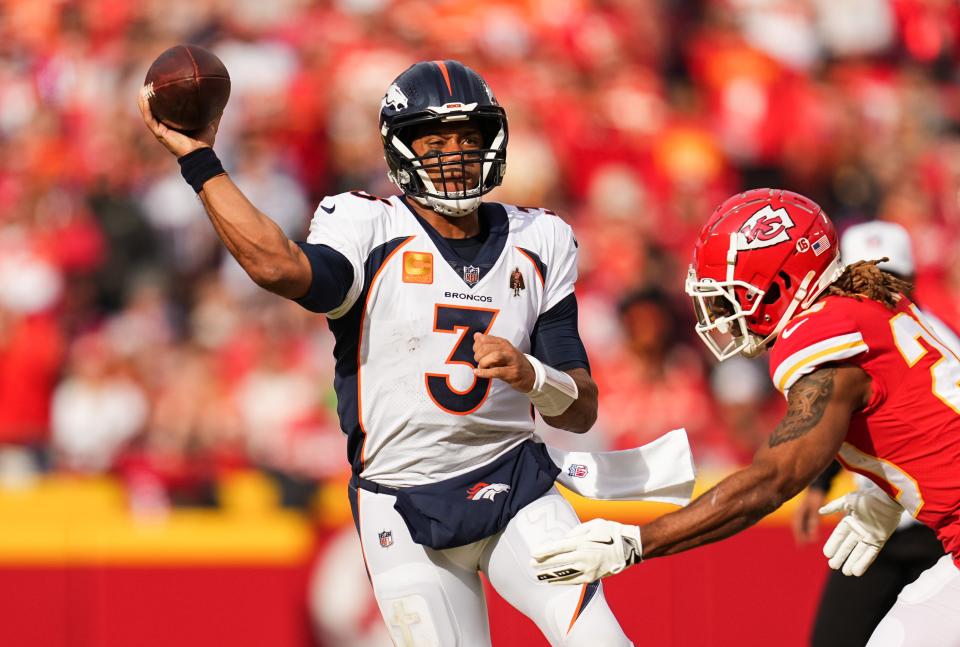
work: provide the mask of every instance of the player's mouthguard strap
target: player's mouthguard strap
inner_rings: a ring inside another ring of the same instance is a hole
[[[572,377],[568,374],[546,365],[527,353],[526,356],[535,371],[535,381],[533,387],[526,395],[542,415],[550,417],[561,415],[578,398],[578,388]]]
[[[212,178],[226,173],[220,161],[211,147],[202,147],[178,158],[182,176],[195,192],[199,194],[205,182]]]

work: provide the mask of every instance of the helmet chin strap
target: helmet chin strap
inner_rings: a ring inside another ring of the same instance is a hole
[[[478,209],[481,202],[481,195],[476,195],[453,199],[428,196],[411,196],[414,200],[440,214],[447,217],[459,218],[469,215]],[[432,193],[441,193],[437,189],[429,175],[423,168],[418,168],[416,172],[425,187]],[[465,194],[479,191],[479,182],[477,189],[460,192]]]
[[[760,355],[765,350],[769,337],[763,340],[749,332],[747,344],[741,349],[740,354],[751,359]]]
[[[469,215],[477,210],[481,202],[481,196],[467,198],[450,200],[431,197],[421,197],[415,196],[411,198],[419,203],[446,217],[459,218]]]
[[[808,294],[808,289],[815,276],[815,271],[809,271],[801,282],[793,298],[779,321],[772,332],[766,337],[761,340],[757,337],[751,336],[751,341],[744,350],[744,354],[749,357],[754,357],[764,350],[769,342],[776,338],[796,312]]]
[[[767,337],[762,339],[752,334],[741,352],[745,357],[752,358],[757,356],[764,351],[768,343],[778,336],[797,312],[809,308],[818,297],[839,277],[843,270],[838,253],[829,266],[824,270],[816,284],[810,289],[810,285],[816,274],[812,271],[807,273],[788,307],[775,328]]]

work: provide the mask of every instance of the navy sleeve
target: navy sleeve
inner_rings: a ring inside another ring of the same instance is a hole
[[[308,258],[312,269],[312,277],[311,284],[306,294],[294,301],[311,312],[325,313],[335,309],[345,301],[353,281],[353,267],[344,255],[325,245],[298,242],[297,244]]]
[[[559,370],[569,370],[575,368],[584,368],[590,370],[588,358],[578,332],[578,309],[575,294],[571,293],[538,318],[531,335],[531,354],[542,362]]]

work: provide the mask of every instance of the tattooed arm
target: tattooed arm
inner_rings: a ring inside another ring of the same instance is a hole
[[[753,524],[776,509],[800,491],[830,463],[844,440],[852,413],[867,404],[870,393],[870,378],[861,368],[850,366],[831,366],[819,369],[797,381],[789,391],[788,410],[765,446],[758,451],[751,465],[725,479],[684,508],[661,517],[641,527],[643,559],[672,554],[727,537]]]

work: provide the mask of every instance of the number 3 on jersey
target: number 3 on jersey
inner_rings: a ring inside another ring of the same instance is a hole
[[[956,412],[960,414],[960,360],[931,332],[922,315],[915,306],[911,306],[912,317],[902,312],[889,320],[896,345],[908,366],[912,367],[926,355],[929,350],[918,341],[922,339],[941,356],[930,368],[932,380],[932,390],[935,396]]]
[[[455,345],[446,360],[445,364],[461,364],[476,368],[473,350],[473,337],[475,333],[487,334],[500,310],[436,304],[434,332],[458,334]],[[465,390],[461,391],[451,386],[449,374],[433,373],[426,373],[426,388],[431,398],[439,408],[456,415],[467,415],[480,407],[487,397],[490,386],[490,379],[473,377],[473,383]]]

